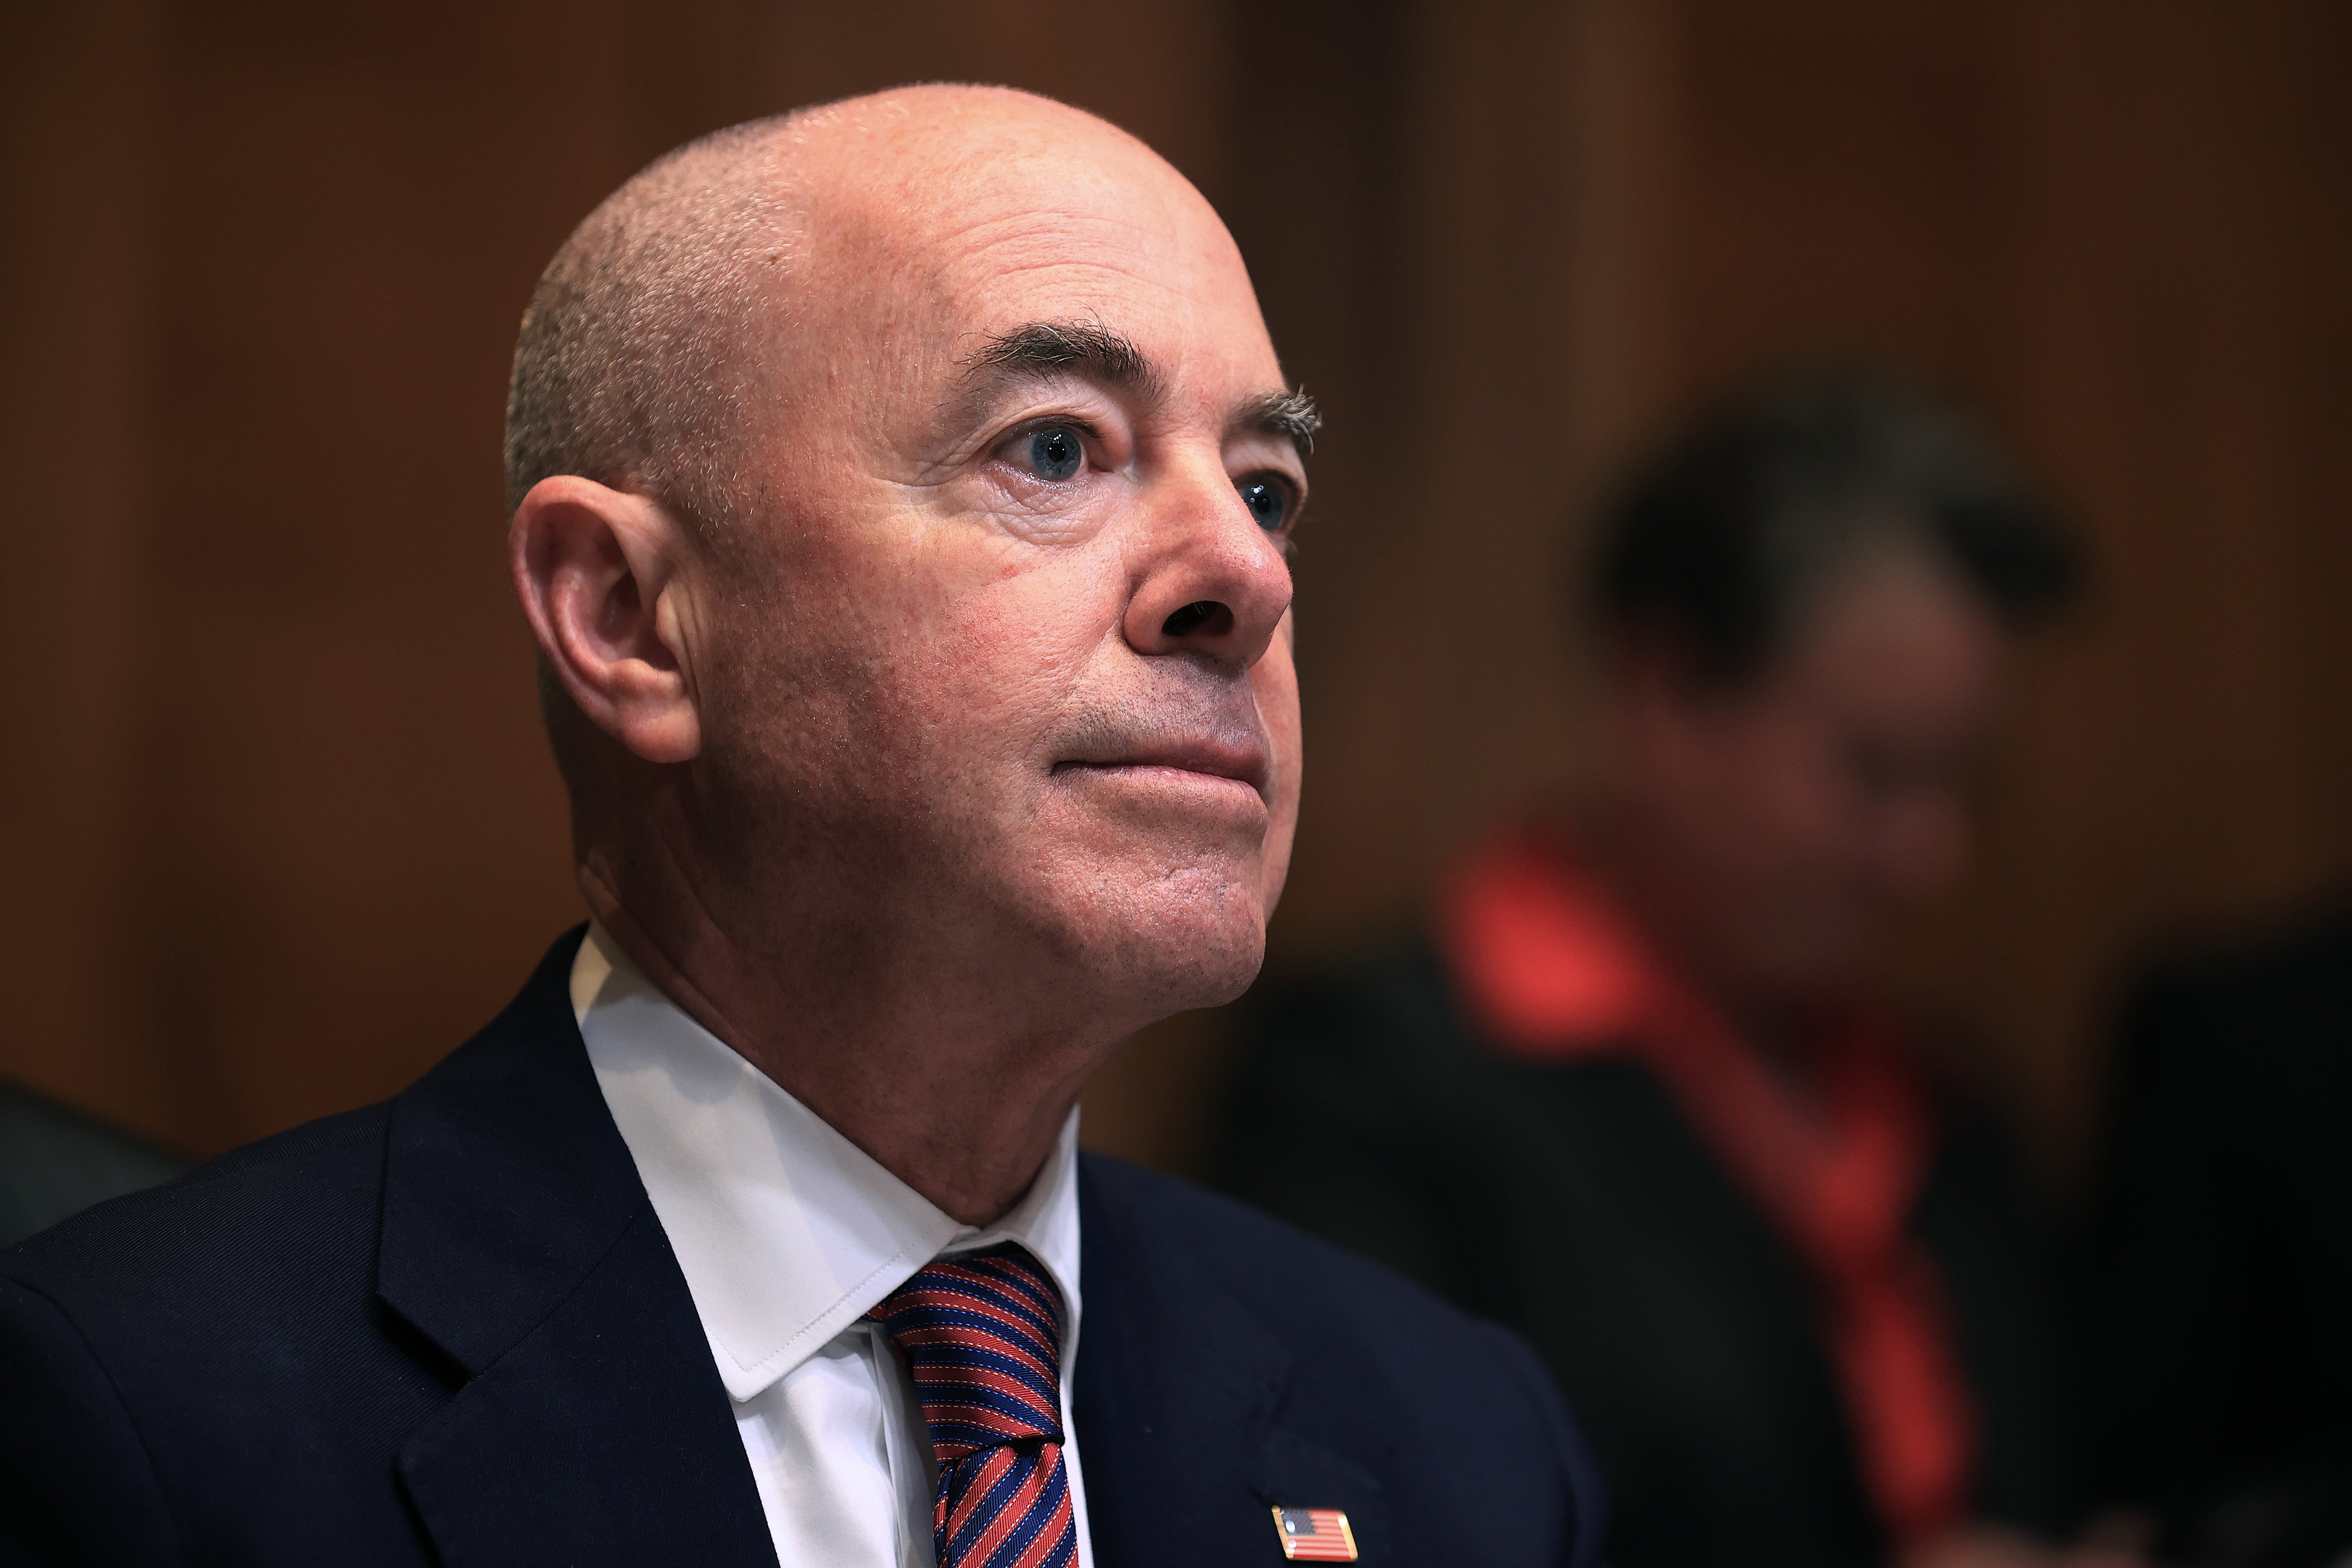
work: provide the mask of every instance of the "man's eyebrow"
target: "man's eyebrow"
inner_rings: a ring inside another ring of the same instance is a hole
[[[964,361],[967,382],[992,373],[1003,376],[1037,378],[1071,373],[1128,393],[1144,403],[1157,402],[1163,395],[1166,384],[1159,370],[1131,339],[1094,321],[1029,322],[989,336],[981,348]],[[1314,400],[1299,388],[1262,394],[1241,405],[1228,424],[1228,433],[1255,432],[1289,440],[1303,458],[1309,454],[1322,421]]]
[[[981,349],[965,361],[968,380],[992,372],[1003,375],[1036,378],[1072,373],[1131,395],[1144,403],[1157,402],[1164,391],[1164,382],[1158,370],[1130,339],[1095,321],[1034,321],[990,336]]]
[[[1317,405],[1302,387],[1261,395],[1243,405],[1229,424],[1229,433],[1255,432],[1289,439],[1302,458],[1310,455],[1322,422]]]

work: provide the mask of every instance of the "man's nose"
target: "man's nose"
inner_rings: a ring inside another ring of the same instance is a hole
[[[1263,655],[1292,599],[1292,579],[1280,541],[1258,523],[1220,465],[1213,472],[1194,471],[1165,477],[1129,553],[1135,585],[1123,626],[1129,645],[1145,655],[1191,654],[1245,670]]]

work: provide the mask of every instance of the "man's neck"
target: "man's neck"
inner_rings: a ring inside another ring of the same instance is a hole
[[[1087,1077],[1131,1030],[1110,1025],[1059,1026],[1003,1012],[1002,1000],[1036,994],[1035,987],[952,985],[935,969],[915,983],[903,952],[895,964],[860,963],[854,973],[821,959],[827,973],[746,951],[708,920],[641,921],[592,865],[582,868],[582,883],[599,921],[630,961],[677,1006],[925,1198],[961,1223],[985,1226],[1018,1204],[1043,1166]]]

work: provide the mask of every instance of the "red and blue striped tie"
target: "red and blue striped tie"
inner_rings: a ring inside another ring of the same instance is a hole
[[[933,1531],[938,1568],[1076,1568],[1077,1537],[1064,1464],[1059,1371],[1061,1306],[1057,1291],[1031,1256],[1016,1247],[935,1260],[871,1310],[909,1364],[940,1467]]]

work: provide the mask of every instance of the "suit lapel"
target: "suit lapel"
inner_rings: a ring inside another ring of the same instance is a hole
[[[386,1306],[446,1355],[456,1394],[402,1448],[399,1470],[421,1520],[451,1568],[475,1563],[773,1563],[772,1548],[748,1463],[687,1286],[596,1084],[571,1013],[567,983],[578,933],[558,943],[521,994],[495,1023],[398,1099],[390,1125],[378,1290]]]
[[[1370,1469],[1285,1426],[1280,1416],[1292,1383],[1293,1355],[1266,1326],[1116,1206],[1082,1163],[1080,1186],[1084,1315],[1075,1376],[1074,1418],[1097,1568],[1176,1568],[1207,1563],[1239,1565],[1284,1562],[1271,1510],[1275,1507],[1339,1509],[1348,1513],[1364,1564],[1392,1564],[1386,1499]]]

